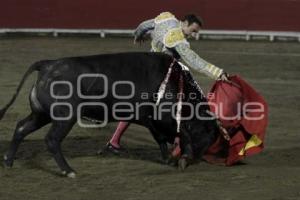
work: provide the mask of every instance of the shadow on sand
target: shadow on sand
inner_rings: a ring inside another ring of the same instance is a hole
[[[162,164],[160,157],[160,151],[158,145],[157,147],[149,145],[132,145],[127,148],[128,152],[117,156],[111,154],[102,156],[97,155],[97,150],[105,146],[105,139],[100,137],[95,138],[93,137],[69,137],[65,139],[62,145],[63,152],[67,159],[82,157],[95,157],[95,159],[100,157],[105,158],[114,156],[115,157],[120,157],[124,159],[149,161],[149,162]],[[48,169],[43,163],[43,162],[53,158],[48,152],[44,140],[40,139],[38,140],[26,140],[21,144],[16,157],[26,168],[42,170],[52,174],[58,175],[59,172]],[[258,166],[274,166],[278,167],[283,166],[300,166],[300,159],[297,158],[300,153],[300,147],[291,147],[283,148],[285,147],[278,149],[274,148],[265,150],[261,155],[252,157],[249,164],[248,161],[239,163],[235,166],[251,165]],[[4,155],[8,148],[10,141],[0,141],[0,154]]]

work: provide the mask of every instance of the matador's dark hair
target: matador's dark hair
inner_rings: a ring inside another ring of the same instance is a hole
[[[184,17],[182,21],[187,21],[189,26],[190,25],[193,23],[195,23],[198,24],[201,28],[203,25],[203,21],[200,17],[193,14],[189,14],[185,16]]]

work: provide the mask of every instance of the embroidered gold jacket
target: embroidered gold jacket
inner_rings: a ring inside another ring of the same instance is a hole
[[[152,39],[151,46],[151,51],[156,52],[163,52],[174,56],[178,55],[186,64],[196,70],[205,74],[214,79],[216,79],[223,73],[223,69],[221,69],[209,63],[197,55],[190,47],[190,45],[183,34],[181,24],[172,13],[168,12],[163,12],[155,18],[142,22],[137,28],[134,33],[135,38],[143,38],[146,34],[150,34]]]

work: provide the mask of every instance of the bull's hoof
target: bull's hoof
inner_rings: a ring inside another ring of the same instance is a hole
[[[62,175],[67,177],[70,178],[76,178],[76,173],[72,171],[70,172],[62,171]]]
[[[76,178],[76,173],[75,172],[71,172],[67,174],[67,177],[70,178]]]
[[[13,160],[8,158],[7,154],[6,156],[5,154],[3,158],[4,159],[3,164],[5,168],[11,168],[13,165]]]
[[[171,156],[169,158],[165,160],[165,164],[170,165],[168,166],[176,167],[178,163],[178,158],[175,158]]]
[[[169,163],[169,159],[166,159],[162,158],[161,161],[162,164],[168,165]]]
[[[183,172],[187,167],[188,166],[188,162],[186,158],[180,158],[178,161],[178,169]]]

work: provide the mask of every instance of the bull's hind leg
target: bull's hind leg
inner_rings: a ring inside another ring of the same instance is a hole
[[[7,167],[11,167],[12,166],[14,161],[15,155],[21,142],[23,141],[26,136],[44,126],[50,122],[50,118],[47,116],[42,114],[32,113],[24,119],[18,122],[11,142],[7,153],[5,154],[4,159],[4,163]]]
[[[48,149],[53,156],[57,164],[61,170],[63,174],[71,178],[75,178],[75,174],[74,170],[70,167],[65,158],[61,150],[61,143],[66,136],[69,132],[74,124],[75,124],[74,120],[70,121],[59,121],[61,122],[55,121],[53,122],[51,127],[45,139],[48,147]]]

